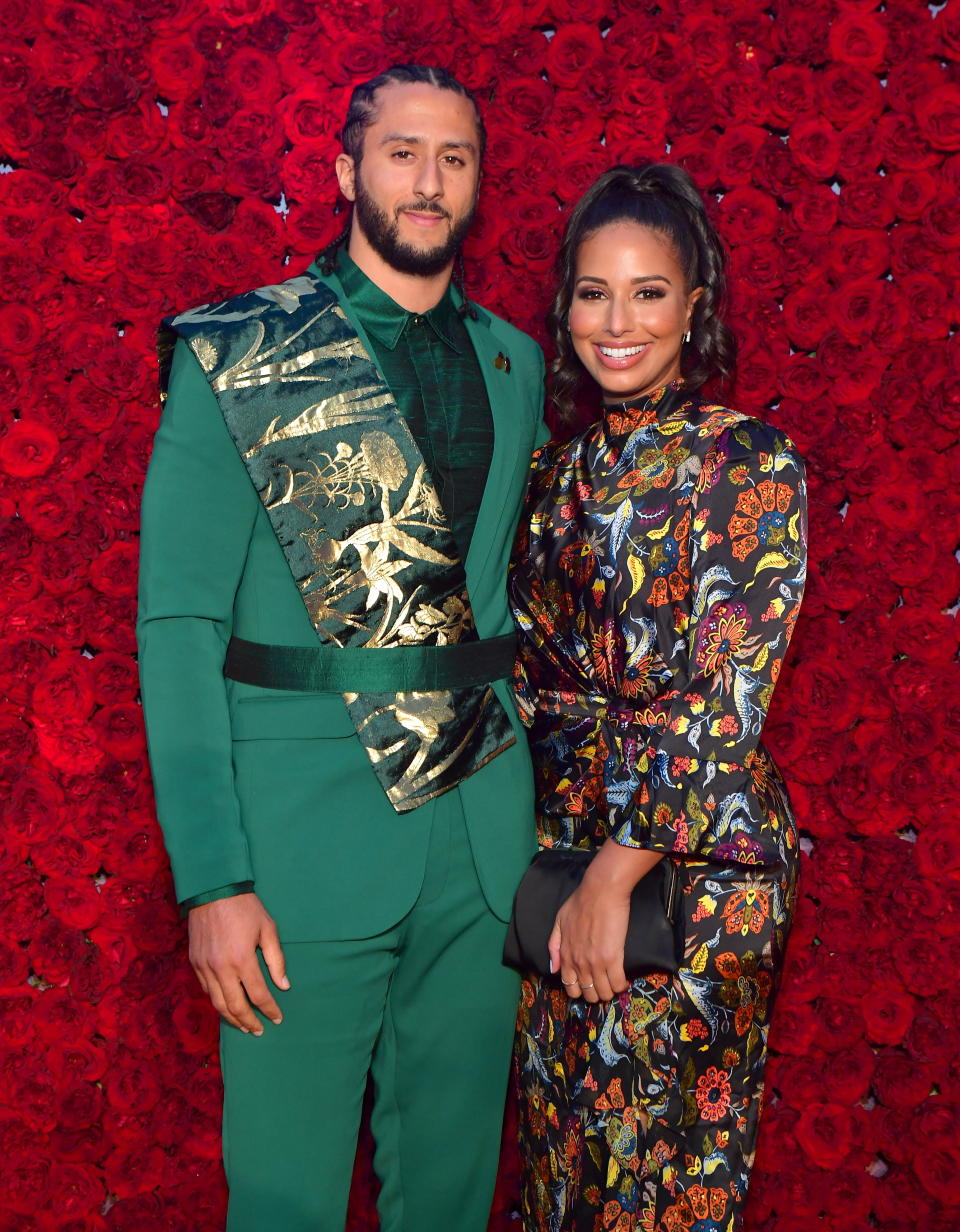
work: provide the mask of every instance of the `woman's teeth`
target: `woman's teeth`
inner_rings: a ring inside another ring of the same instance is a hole
[[[623,358],[638,354],[644,349],[646,344],[636,346],[619,348],[609,347],[598,344],[600,352],[608,357],[615,358]]]

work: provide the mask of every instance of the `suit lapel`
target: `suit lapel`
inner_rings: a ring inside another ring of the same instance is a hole
[[[512,503],[508,498],[512,479],[518,465],[525,466],[529,459],[517,457],[520,447],[519,423],[521,416],[519,380],[503,362],[506,357],[490,329],[483,320],[475,321],[468,317],[465,325],[475,350],[488,395],[494,431],[494,444],[490,465],[473,536],[465,565],[469,591],[479,588],[479,582],[489,561],[493,547],[500,541],[498,533],[503,519]]]

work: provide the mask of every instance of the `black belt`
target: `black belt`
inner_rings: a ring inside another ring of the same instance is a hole
[[[228,646],[223,672],[228,679],[265,688],[326,693],[393,693],[447,690],[487,683],[512,676],[517,644],[515,632],[498,637],[448,645],[407,646],[378,648],[337,647],[324,644],[309,647],[262,644],[233,637]]]

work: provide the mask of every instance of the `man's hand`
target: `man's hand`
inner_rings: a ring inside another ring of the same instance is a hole
[[[282,1021],[282,1014],[263,977],[257,958],[257,947],[261,950],[273,983],[283,991],[290,987],[276,925],[255,893],[244,893],[191,908],[188,918],[190,960],[204,991],[225,1021],[245,1032],[259,1036],[263,1034],[262,1024],[253,1011],[251,1003],[276,1025]]]

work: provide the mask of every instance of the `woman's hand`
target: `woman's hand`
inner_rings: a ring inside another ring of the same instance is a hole
[[[580,885],[559,911],[548,943],[553,971],[559,971],[566,993],[572,997],[583,996],[588,1002],[609,1001],[628,987],[630,982],[623,969],[624,947],[628,923],[632,890],[642,877],[663,858],[663,853],[625,847],[608,838],[591,863]]]

